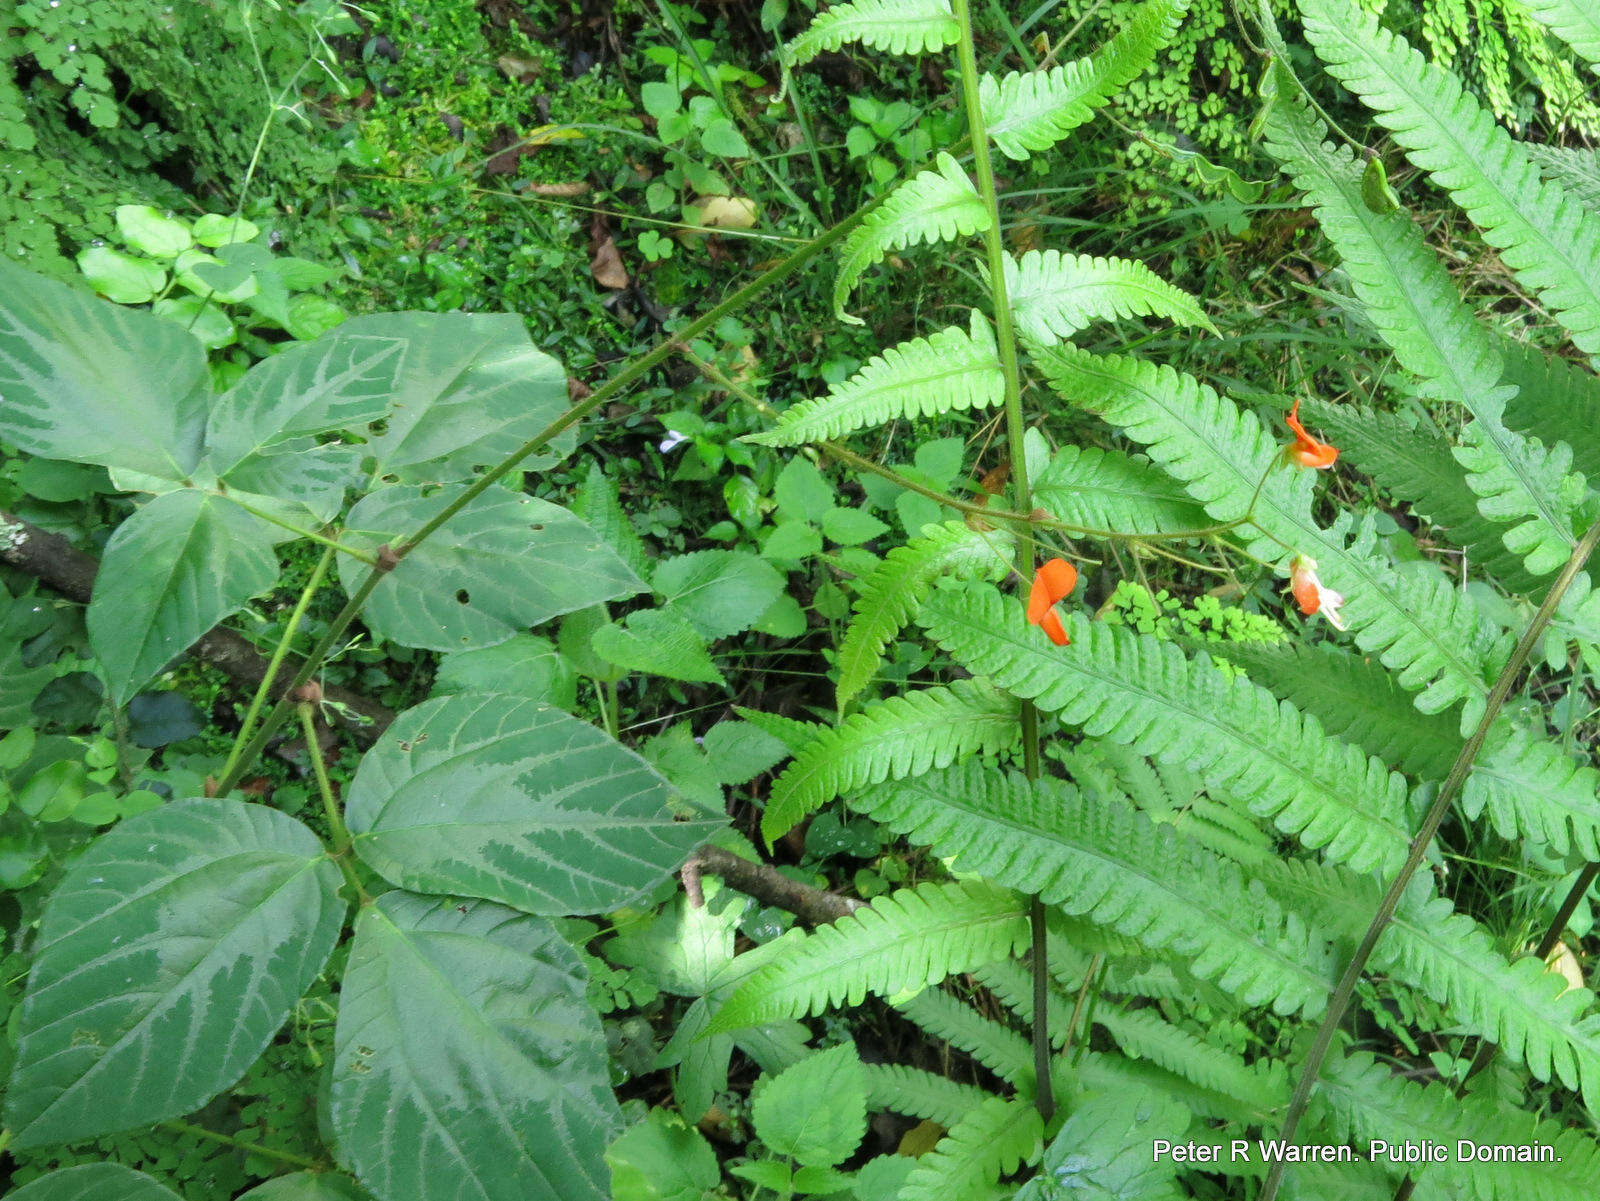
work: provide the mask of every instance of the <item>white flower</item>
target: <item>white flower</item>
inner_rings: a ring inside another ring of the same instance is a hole
[[[689,440],[689,436],[674,430],[668,429],[668,436],[659,443],[659,451],[664,454],[669,452]]]

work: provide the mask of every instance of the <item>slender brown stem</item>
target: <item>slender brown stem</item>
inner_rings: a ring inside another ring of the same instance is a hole
[[[1443,818],[1459,792],[1494,723],[1528,659],[1573,580],[1600,541],[1600,522],[1594,523],[1580,540],[1496,679],[1477,727],[1462,749],[1415,837],[1403,866],[1386,891],[1358,947],[1338,983],[1301,1072],[1284,1119],[1280,1137],[1284,1143],[1292,1142],[1327,1054],[1351,1001],[1357,984],[1378,941],[1395,912],[1401,897],[1421,864]],[[1281,1158],[1271,1163],[1259,1201],[1274,1201],[1288,1164]]]

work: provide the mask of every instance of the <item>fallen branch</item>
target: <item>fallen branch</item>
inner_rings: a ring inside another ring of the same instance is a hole
[[[100,562],[71,545],[65,538],[41,529],[0,510],[0,561],[36,578],[65,597],[87,604]],[[188,653],[220,670],[244,689],[253,690],[265,676],[267,660],[250,642],[238,634],[219,625],[200,638]],[[375,701],[336,685],[323,685],[323,696],[346,711],[330,707],[327,711],[363,745],[371,745],[395,718],[393,711]],[[279,678],[288,682],[303,662],[293,655],[287,657]]]
[[[691,903],[702,904],[698,879],[703,872],[717,876],[730,886],[763,903],[791,912],[809,925],[821,925],[835,921],[861,907],[863,902],[790,879],[770,864],[748,860],[719,847],[708,844],[701,847],[685,865],[682,876]]]

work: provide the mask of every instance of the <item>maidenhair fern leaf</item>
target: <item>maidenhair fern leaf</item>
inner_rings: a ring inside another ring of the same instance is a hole
[[[1460,80],[1391,33],[1352,0],[1303,0],[1301,12],[1306,35],[1332,74],[1364,100],[1418,166],[1449,192],[1509,267],[1571,333],[1574,343],[1588,354],[1600,353],[1600,218],[1542,178],[1535,165],[1487,111],[1465,92]]]
[[[1121,31],[1095,53],[1046,71],[1027,73],[1013,72],[998,80],[986,75],[980,79],[979,92],[984,122],[991,140],[1002,153],[1015,160],[1027,160],[1032,152],[1044,150],[1090,119],[1095,111],[1145,70],[1177,30],[1190,0],[1149,0],[1125,19]]]
[[[1185,841],[1169,826],[1157,826],[1124,805],[1089,800],[1059,780],[1033,781],[969,764],[874,790],[862,803],[868,814],[914,841],[927,844],[940,856],[953,856],[960,868],[1041,896],[1045,902],[1134,938],[1155,953],[1183,957],[1192,976],[1213,981],[1248,1004],[1271,1004],[1278,1012],[1314,1015],[1325,1005],[1332,968],[1322,939],[1247,880],[1240,868]]]
[[[1110,449],[1064,445],[1053,455],[1045,468],[1031,481],[1034,503],[1058,520],[1084,529],[1134,533],[1168,532],[1203,528],[1209,523],[1206,516],[1167,475],[1148,462]]]
[[[1011,536],[1000,530],[976,530],[959,521],[925,527],[919,537],[891,550],[861,582],[853,617],[836,654],[838,707],[840,711],[869,684],[881,661],[884,648],[909,621],[937,577],[947,574],[961,578],[996,577],[1010,569]]]
[[[913,54],[933,52],[957,42],[960,28],[947,0],[853,0],[849,3],[836,4],[814,18],[808,29],[788,45],[786,53],[789,67],[797,66],[824,52],[835,51],[852,42],[893,54]]]
[[[1501,534],[1507,548],[1524,557],[1531,575],[1549,574],[1565,562],[1576,542],[1574,511],[1588,490],[1582,477],[1569,473],[1570,452],[1559,446],[1549,451],[1507,429],[1501,421],[1511,389],[1502,383],[1502,363],[1496,345],[1461,298],[1447,270],[1404,210],[1374,211],[1363,196],[1363,173],[1349,149],[1324,143],[1325,128],[1299,103],[1287,100],[1274,108],[1268,127],[1269,148],[1284,161],[1316,207],[1319,223],[1335,246],[1370,319],[1406,369],[1420,378],[1423,396],[1463,404],[1475,417],[1455,451],[1485,518],[1512,526]]]
[[[1043,1123],[1036,1106],[1025,1100],[990,1097],[963,1117],[931,1151],[921,1157],[899,1192],[896,1201],[952,1201],[983,1196],[1002,1176],[1017,1171],[1024,1163],[1035,1164],[1043,1153]]]
[[[1181,324],[1216,330],[1194,297],[1169,283],[1139,261],[1068,254],[1055,250],[1032,250],[1015,259],[1005,256],[1005,275],[1008,297],[1019,333],[1043,345],[1066,339],[1093,321],[1151,315],[1167,318]]]
[[[903,418],[929,417],[957,410],[992,407],[1003,402],[1005,384],[993,332],[987,320],[974,310],[969,330],[953,327],[894,346],[873,357],[861,370],[830,389],[825,396],[800,402],[783,413],[774,429],[746,436],[744,440],[774,446],[794,446],[837,438],[845,433]]]
[[[762,821],[762,831],[769,844],[834,797],[858,791],[888,780],[924,772],[975,754],[998,752],[1020,741],[1016,701],[989,686],[973,681],[957,681],[951,685],[893,697],[868,707],[819,735],[774,782]]]
[[[964,1052],[1004,1081],[1027,1092],[1032,1092],[1034,1067],[1031,1045],[1026,1038],[1009,1027],[989,1017],[942,989],[926,988],[912,996],[896,1000],[895,1007],[910,1021],[935,1039],[943,1041]]]
[[[1311,515],[1312,472],[1276,470],[1280,446],[1256,419],[1193,378],[1163,366],[1115,356],[1097,357],[1067,345],[1036,350],[1035,359],[1056,392],[1124,429],[1220,523],[1252,518],[1237,531],[1251,553],[1269,562],[1282,561],[1289,546],[1317,560],[1323,583],[1347,597],[1343,615],[1362,650],[1379,655],[1407,689],[1425,689],[1415,702],[1424,712],[1437,712],[1464,698],[1463,726],[1469,729],[1481,713],[1492,670],[1507,649],[1500,630],[1478,612],[1469,596],[1429,562],[1391,564],[1379,556],[1377,535],[1368,521],[1352,531],[1347,515],[1325,529]]]
[[[927,986],[957,972],[965,972],[1019,951],[1029,940],[1027,901],[1006,889],[975,882],[925,884],[891,893],[827,926],[809,932],[796,928],[781,937],[768,963],[744,982],[715,1014],[710,1030],[714,1033],[814,1014],[834,1005],[857,1005],[869,994],[890,995]]]
[[[988,230],[991,216],[970,179],[953,156],[941,150],[935,168],[924,171],[897,187],[880,206],[872,211],[846,240],[840,252],[840,266],[833,297],[836,316],[847,322],[861,325],[860,319],[844,313],[845,299],[865,270],[891,252],[924,243],[932,244]]]
[[[1246,679],[1228,675],[1204,656],[1188,657],[1174,645],[1074,614],[1070,620],[1071,647],[1056,648],[1028,623],[1020,605],[986,587],[931,596],[918,618],[934,639],[966,669],[1094,736],[1127,745],[1157,760],[1173,760],[1198,773],[1211,795],[1236,802],[1330,858],[1362,870],[1395,870],[1404,859],[1411,829],[1405,780],[1351,745],[1326,736],[1320,724]]]
[[[1591,64],[1600,70],[1600,13],[1591,0],[1522,0],[1522,6]]]
[[[1424,1187],[1419,1195],[1473,1198],[1482,1201],[1590,1201],[1600,1172],[1600,1146],[1591,1135],[1481,1097],[1459,1098],[1446,1084],[1421,1084],[1402,1077],[1364,1052],[1330,1062],[1319,1079],[1319,1094],[1331,1112],[1333,1141],[1365,1144],[1377,1138],[1394,1147],[1443,1143],[1453,1149],[1461,1139],[1481,1146],[1552,1147],[1550,1161],[1497,1162],[1455,1156],[1423,1168],[1382,1157],[1378,1161],[1395,1178],[1417,1174]]]
[[[979,1087],[954,1081],[927,1071],[896,1064],[863,1063],[862,1076],[866,1085],[869,1109],[888,1111],[935,1122],[948,1128],[954,1125],[967,1113],[991,1095]]]

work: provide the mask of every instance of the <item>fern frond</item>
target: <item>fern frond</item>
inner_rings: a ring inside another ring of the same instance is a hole
[[[1183,957],[1192,976],[1213,981],[1248,1004],[1270,1004],[1279,1012],[1317,1013],[1325,1003],[1331,969],[1322,940],[1248,881],[1239,867],[1201,850],[1123,805],[1091,802],[1062,782],[999,773],[970,764],[873,791],[861,801],[865,812],[898,832],[955,860],[961,868],[1040,896],[1045,902],[1134,938],[1153,952]]]
[[[1498,833],[1509,839],[1523,838],[1543,843],[1564,856],[1572,847],[1587,859],[1600,859],[1600,771],[1571,757],[1558,743],[1514,726],[1509,719],[1501,719],[1495,725],[1464,786],[1461,801],[1462,810],[1470,820],[1487,811]]]
[[[893,1004],[907,1019],[931,1036],[963,1051],[1003,1080],[1026,1091],[1032,1091],[1034,1069],[1031,1045],[1025,1037],[1007,1026],[984,1015],[965,1002],[939,988],[927,988],[910,997],[897,1000]]]
[[[1033,498],[1037,506],[1058,520],[1085,528],[1131,533],[1197,529],[1209,524],[1206,515],[1156,466],[1114,450],[1064,444],[1033,481]]]
[[[838,726],[824,730],[774,781],[762,820],[762,834],[770,844],[837,795],[854,793],[883,781],[921,773],[974,754],[995,753],[1017,744],[1021,736],[1016,702],[988,685],[962,680],[949,685],[896,696],[865,707]]]
[[[1156,1010],[1148,1008],[1118,1010],[1107,1005],[1096,1008],[1093,1021],[1105,1029],[1126,1054],[1155,1064],[1203,1088],[1249,1106],[1271,1109],[1288,1102],[1287,1065],[1281,1060],[1263,1060],[1248,1065],[1237,1055],[1211,1044],[1191,1032],[1163,1020]]]
[[[1593,66],[1600,70],[1600,11],[1595,8],[1591,0],[1522,0],[1522,7]]]
[[[1316,717],[1328,734],[1360,747],[1365,753],[1421,779],[1443,780],[1464,743],[1449,714],[1422,715],[1389,672],[1373,661],[1332,644],[1285,643],[1277,645],[1225,642],[1206,645],[1209,652],[1242,668],[1252,680],[1305,713]]]
[[[921,987],[1017,952],[1030,939],[1026,901],[1007,890],[978,882],[926,884],[888,894],[830,925],[807,932],[798,928],[783,935],[769,962],[737,988],[712,1019],[712,1034],[787,1018],[805,1017],[837,1004],[858,1005],[868,994],[889,995]]]
[[[1005,384],[994,336],[987,319],[974,310],[969,331],[954,327],[886,349],[853,375],[830,389],[826,395],[803,401],[783,412],[774,429],[746,436],[743,440],[773,446],[794,446],[833,439],[849,432],[903,418],[929,417],[957,410],[992,407],[1003,401]]]
[[[1589,369],[1531,345],[1505,340],[1501,345],[1505,381],[1518,389],[1506,405],[1505,424],[1551,446],[1562,441],[1572,448],[1575,468],[1589,478],[1600,478],[1600,441],[1593,433],[1600,425],[1600,379]]]
[[[1215,332],[1215,328],[1194,297],[1163,279],[1143,264],[1134,260],[1067,254],[1054,250],[1024,252],[1020,259],[1005,257],[1005,274],[1008,296],[1016,326],[1021,335],[1044,345],[1068,338],[1094,320],[1149,316],[1165,317],[1181,325],[1201,327]]]
[[[935,52],[959,40],[959,25],[947,0],[856,0],[834,5],[813,19],[807,30],[789,43],[785,51],[789,68],[803,64],[821,53],[838,50],[848,43],[857,42],[873,49],[897,55]]]
[[[1592,213],[1600,213],[1600,154],[1593,150],[1574,147],[1561,147],[1525,142],[1519,143],[1540,167],[1545,178],[1560,187]]]
[[[1115,1052],[1099,1052],[1089,1051],[1075,1066],[1073,1074],[1076,1082],[1086,1091],[1116,1095],[1143,1088],[1171,1097],[1201,1118],[1233,1122],[1242,1126],[1267,1125],[1275,1118],[1272,1111],[1263,1105],[1252,1103],[1242,1104],[1233,1098],[1205,1089],[1149,1061],[1132,1059]]]
[[[1414,701],[1423,712],[1436,712],[1466,698],[1462,721],[1468,729],[1481,713],[1492,668],[1506,649],[1500,630],[1479,614],[1469,597],[1430,563],[1389,564],[1376,555],[1377,538],[1369,520],[1350,534],[1348,517],[1324,529],[1311,517],[1311,472],[1273,470],[1280,446],[1255,419],[1196,379],[1155,364],[1113,356],[1097,357],[1066,344],[1035,351],[1035,360],[1056,392],[1125,430],[1220,523],[1252,517],[1253,525],[1238,529],[1250,553],[1269,562],[1281,562],[1291,546],[1317,560],[1322,581],[1348,598],[1343,613],[1359,647],[1380,657],[1408,689],[1426,689]]]
[[[1524,1065],[1542,1082],[1557,1078],[1568,1088],[1581,1091],[1591,1112],[1600,1106],[1600,1013],[1590,1012],[1595,995],[1585,988],[1570,988],[1566,980],[1532,955],[1510,961],[1496,949],[1491,935],[1467,915],[1455,912],[1450,902],[1418,887],[1405,898],[1374,952],[1373,967],[1415,987],[1445,1006],[1457,1025],[1497,1044],[1505,1056]]]
[[[964,1116],[936,1146],[919,1159],[897,1196],[897,1201],[950,1201],[981,1197],[1004,1175],[1017,1171],[1024,1163],[1035,1164],[1043,1153],[1043,1122],[1036,1107],[1026,1100],[991,1097]]]
[[[1589,1201],[1600,1176],[1600,1145],[1588,1134],[1481,1097],[1457,1097],[1447,1085],[1408,1082],[1364,1052],[1330,1062],[1319,1079],[1319,1094],[1330,1112],[1333,1141],[1365,1142],[1378,1138],[1392,1145],[1430,1141],[1453,1144],[1463,1139],[1479,1145],[1528,1147],[1543,1144],[1553,1147],[1554,1162],[1492,1162],[1451,1159],[1421,1168],[1379,1160],[1395,1178],[1409,1173],[1417,1176],[1426,1195],[1472,1198],[1482,1201]]]
[[[994,577],[1010,570],[1011,535],[999,530],[978,531],[959,521],[924,527],[921,535],[891,550],[862,581],[854,605],[854,616],[839,646],[835,661],[838,672],[837,705],[842,713],[848,703],[866,687],[877,670],[888,642],[907,624],[936,579],[945,573],[959,578]]]
[[[1159,50],[1171,39],[1189,6],[1189,0],[1148,0],[1126,18],[1122,29],[1097,52],[1046,71],[1026,73],[1013,72],[998,80],[986,74],[979,80],[979,95],[985,127],[996,148],[1012,160],[1027,160],[1032,152],[1045,150],[1091,118],[1095,111],[1146,70]]]
[[[1213,796],[1232,800],[1331,858],[1360,870],[1394,870],[1405,857],[1410,827],[1405,780],[1351,745],[1326,736],[1320,724],[1245,679],[1229,676],[1205,657],[1188,658],[1174,645],[1073,614],[1069,631],[1071,648],[1057,649],[1028,624],[1020,606],[992,589],[967,589],[931,597],[918,618],[933,638],[968,670],[1094,736],[1117,742],[1158,760],[1179,762],[1197,773]]]
[[[1502,363],[1494,342],[1462,300],[1447,270],[1404,210],[1377,212],[1364,201],[1363,174],[1350,149],[1325,142],[1326,129],[1297,101],[1277,105],[1268,124],[1268,148],[1284,162],[1315,205],[1321,227],[1337,249],[1366,313],[1403,366],[1419,378],[1423,396],[1461,403],[1475,416],[1456,452],[1484,517],[1512,526],[1501,534],[1507,548],[1524,557],[1530,574],[1546,575],[1565,563],[1577,541],[1573,512],[1587,490],[1583,478],[1569,475],[1570,453],[1561,447],[1548,451],[1505,428],[1502,418],[1510,389],[1501,383]]]
[[[930,1072],[901,1065],[864,1063],[861,1071],[867,1090],[868,1109],[893,1112],[934,1122],[947,1128],[954,1126],[960,1119],[992,1094],[979,1087],[954,1081]]]
[[[1018,960],[1008,959],[989,964],[972,973],[972,977],[1015,1014],[1025,1026],[1031,1024],[1035,1010],[1033,994],[1034,980],[1031,970]],[[1072,1007],[1064,1001],[1056,988],[1048,988],[1046,992],[1047,1006],[1046,1030],[1051,1045],[1059,1049],[1071,1038]],[[1048,966],[1052,976],[1056,976],[1057,963],[1051,961]]]
[[[924,171],[901,185],[848,236],[841,250],[839,272],[832,295],[836,318],[858,325],[861,320],[843,312],[847,296],[865,270],[891,252],[922,243],[932,244],[988,230],[990,214],[967,174],[947,151],[939,152],[935,168]]]
[[[1417,165],[1448,191],[1524,285],[1538,295],[1584,353],[1600,353],[1600,219],[1541,177],[1537,167],[1487,111],[1466,94],[1459,79],[1427,59],[1350,0],[1303,0],[1301,13],[1306,35],[1331,73],[1365,102]]]
[[[779,715],[736,706],[735,714],[781,742],[793,753],[801,749],[827,727],[820,723],[800,720]]]

